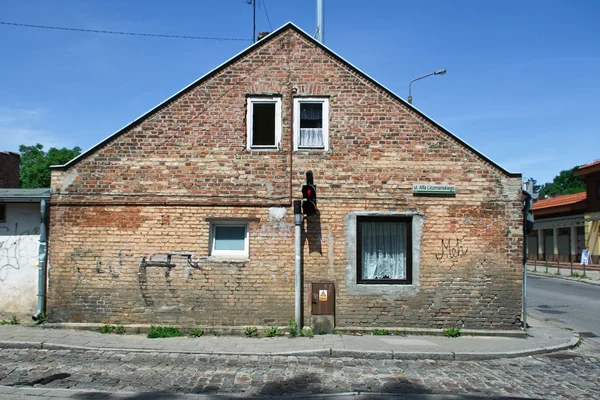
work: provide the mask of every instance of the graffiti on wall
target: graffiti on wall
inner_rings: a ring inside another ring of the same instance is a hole
[[[27,266],[35,265],[37,263],[39,240],[39,229],[37,228],[31,231],[27,230],[18,231],[18,224],[15,224],[14,232],[7,226],[0,227],[0,282],[5,282],[11,271],[19,270]]]
[[[469,250],[462,244],[463,239],[441,239],[441,247],[440,251],[435,254],[437,260],[441,260],[444,258],[448,258],[452,259],[459,258],[466,256]]]

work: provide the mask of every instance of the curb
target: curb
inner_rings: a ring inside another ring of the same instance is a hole
[[[600,281],[596,281],[588,279],[570,278],[572,277],[566,276],[560,276],[552,274],[548,274],[541,272],[537,272],[528,270],[528,272],[527,273],[533,276],[545,277],[570,281],[583,283],[596,286],[600,286]]]
[[[580,338],[579,333],[575,333],[568,343],[563,344],[520,351],[506,352],[473,353],[467,352],[408,352],[352,350],[342,349],[322,349],[282,352],[259,353],[223,352],[202,352],[174,350],[132,348],[105,348],[38,342],[0,341],[0,349],[68,350],[99,351],[109,351],[131,353],[157,353],[180,354],[192,354],[206,356],[214,355],[237,356],[265,356],[337,358],[377,359],[392,360],[425,360],[468,361],[489,360],[522,357],[544,354],[574,348],[579,342]]]

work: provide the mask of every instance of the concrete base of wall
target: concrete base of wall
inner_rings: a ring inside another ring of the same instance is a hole
[[[332,315],[314,315],[310,317],[312,318],[311,325],[313,330],[315,334],[325,333],[329,334],[333,333],[335,326],[335,317]]]

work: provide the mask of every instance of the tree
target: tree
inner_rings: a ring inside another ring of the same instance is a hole
[[[61,165],[78,156],[81,152],[81,148],[76,146],[72,149],[63,148],[59,149],[51,147],[47,152],[43,151],[43,145],[39,144],[32,146],[20,145],[19,150],[21,159],[20,178],[20,188],[49,188],[51,181],[50,176],[51,176],[49,167],[52,165]]]
[[[580,167],[576,166],[574,168],[562,171],[554,178],[552,182],[542,185],[539,190],[540,198],[542,198],[550,194],[573,194],[586,191],[585,181],[579,177],[574,177],[573,173]]]

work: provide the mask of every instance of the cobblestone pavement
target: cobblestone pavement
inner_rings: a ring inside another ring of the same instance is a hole
[[[378,398],[382,393],[455,395],[470,399],[478,398],[589,399],[600,398],[600,339],[586,339],[578,349],[541,356],[484,361],[404,361],[339,358],[255,356],[203,356],[179,354],[129,353],[110,351],[0,349],[0,386],[87,389],[106,391],[148,392],[181,393],[221,394],[243,397],[253,397],[360,392],[372,393],[371,398]]]

